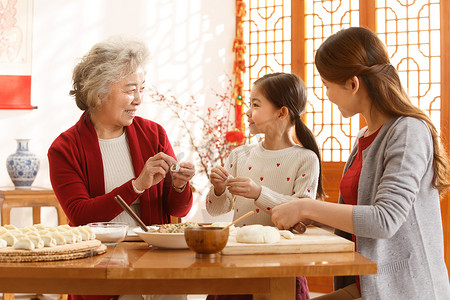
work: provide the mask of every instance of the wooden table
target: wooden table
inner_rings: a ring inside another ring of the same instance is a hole
[[[155,249],[142,242],[126,242],[113,246],[109,246],[106,254],[90,258],[68,261],[32,263],[0,263],[0,292],[32,293],[109,294],[256,294],[255,299],[263,299],[263,294],[270,294],[270,300],[295,299],[295,276],[321,276],[371,274],[376,273],[377,267],[375,263],[359,254],[354,252],[306,254],[246,255],[220,255],[214,259],[195,259],[195,253],[189,250],[169,250]]]
[[[53,191],[54,190],[35,187],[31,187],[31,189],[14,189],[14,187],[0,187],[0,203],[1,225],[10,224],[10,213],[12,208],[32,207],[33,211],[33,224],[41,223],[40,212],[41,207],[55,207],[58,218],[58,224],[67,224],[67,218],[58,201]]]

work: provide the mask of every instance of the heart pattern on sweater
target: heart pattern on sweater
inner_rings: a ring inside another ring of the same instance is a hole
[[[253,168],[251,167],[247,168],[250,170]]]
[[[256,209],[256,213],[259,213],[259,209]]]
[[[264,178],[262,177],[260,177],[260,181],[263,181]]]
[[[287,181],[290,181],[290,177],[287,177]]]
[[[278,168],[280,165],[280,163],[275,164],[277,165]]]

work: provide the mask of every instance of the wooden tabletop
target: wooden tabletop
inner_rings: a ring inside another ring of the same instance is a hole
[[[263,294],[270,294],[270,299],[295,299],[295,276],[322,276],[372,274],[376,273],[377,267],[375,263],[355,252],[303,254],[245,255],[220,255],[212,259],[198,259],[192,250],[166,250],[153,248],[142,242],[124,242],[114,246],[109,246],[106,254],[89,258],[67,261],[31,263],[0,263],[0,292],[32,293],[112,294],[255,294],[255,300]]]

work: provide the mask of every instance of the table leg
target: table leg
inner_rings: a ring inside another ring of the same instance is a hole
[[[270,283],[270,300],[277,300],[296,299],[296,278],[294,277],[288,277],[284,278],[271,278]]]

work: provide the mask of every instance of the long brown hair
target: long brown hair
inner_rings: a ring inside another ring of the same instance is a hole
[[[433,146],[433,166],[434,172],[432,185],[437,188],[441,194],[449,188],[448,173],[448,158],[440,143],[438,133],[430,118],[420,109],[413,105],[402,86],[397,70],[391,65],[387,49],[377,35],[368,29],[359,27],[353,27],[344,29],[330,36],[318,49],[315,58],[315,64],[322,78],[331,82],[342,84],[352,77],[357,76],[366,85],[372,106],[379,111],[391,117],[408,116],[420,119],[426,122],[432,134]]]
[[[294,122],[296,137],[302,146],[313,151],[318,157],[320,166],[317,193],[316,198],[322,198],[326,196],[323,189],[322,182],[322,171],[320,151],[313,133],[303,122],[300,117],[302,113],[304,113],[307,101],[307,96],[304,83],[299,77],[294,74],[278,72],[265,75],[254,82],[254,85],[259,87],[263,95],[277,107],[281,108],[284,106],[288,108],[291,122]]]

